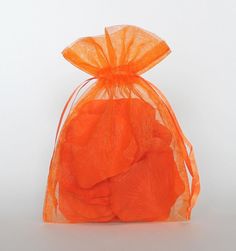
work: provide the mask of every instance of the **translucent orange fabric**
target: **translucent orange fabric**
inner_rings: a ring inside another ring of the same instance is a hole
[[[64,57],[77,67],[94,76],[76,89],[67,102],[62,114],[58,128],[55,147],[50,166],[43,216],[45,222],[65,222],[69,223],[86,222],[133,221],[161,221],[188,220],[200,190],[199,177],[194,157],[192,146],[183,134],[169,104],[163,94],[152,84],[139,75],[151,68],[166,56],[170,51],[168,45],[161,39],[153,34],[133,26],[116,26],[105,29],[105,35],[79,39],[63,51]],[[77,94],[85,85],[87,88],[84,94],[76,101]],[[67,117],[63,122],[63,116],[70,104],[70,108]],[[191,175],[191,187],[188,181]]]

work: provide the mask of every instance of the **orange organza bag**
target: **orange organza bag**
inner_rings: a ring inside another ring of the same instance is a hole
[[[115,26],[105,29],[105,36],[87,37],[78,40],[63,51],[64,57],[70,62],[77,67],[93,76],[76,89],[67,102],[58,127],[54,151],[50,166],[43,216],[45,222],[64,222],[71,223],[82,222],[139,221],[161,221],[188,220],[200,190],[199,177],[191,144],[183,134],[169,103],[160,91],[152,84],[139,75],[151,68],[169,54],[170,50],[165,42],[153,34],[133,26]],[[77,93],[86,85],[87,89],[76,102]],[[67,110],[67,117],[62,125],[64,115]],[[191,187],[189,183],[188,172],[191,176]]]

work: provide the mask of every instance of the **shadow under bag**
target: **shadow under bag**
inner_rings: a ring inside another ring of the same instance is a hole
[[[63,51],[64,57],[75,66],[93,76],[76,89],[67,102],[62,114],[58,128],[55,145],[50,167],[44,207],[43,218],[45,222],[56,222],[75,223],[79,222],[144,221],[168,221],[189,220],[200,189],[199,177],[191,144],[186,138],[181,130],[170,104],[163,95],[153,84],[142,78],[141,74],[148,70],[169,54],[170,50],[167,44],[163,40],[151,33],[134,26],[113,26],[105,29],[105,35],[101,36],[81,38]],[[86,91],[76,100],[78,92],[86,85]],[[67,118],[62,121],[67,110]],[[189,181],[191,175],[191,186]]]

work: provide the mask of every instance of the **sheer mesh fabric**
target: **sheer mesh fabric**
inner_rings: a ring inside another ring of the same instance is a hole
[[[43,216],[45,222],[56,222],[75,223],[79,222],[140,221],[161,221],[188,220],[200,190],[199,177],[192,147],[182,132],[172,109],[165,97],[155,86],[139,75],[151,68],[164,58],[170,51],[168,45],[161,39],[153,34],[133,26],[116,26],[105,29],[105,35],[79,39],[63,51],[64,57],[70,62],[77,67],[93,76],[94,83],[90,84],[86,83],[87,90],[73,105],[59,131],[50,166]],[[68,101],[64,110],[67,108],[72,99],[73,94]],[[188,177],[188,173],[192,176],[191,185]]]

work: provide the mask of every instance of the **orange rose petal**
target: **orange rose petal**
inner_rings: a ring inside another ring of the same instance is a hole
[[[164,141],[169,145],[171,143],[172,139],[172,135],[169,129],[161,124],[157,121],[154,122],[153,131],[153,136],[156,137],[160,138]]]
[[[105,110],[103,105],[101,110],[98,109],[99,105],[99,101],[96,101],[97,108],[92,112],[88,112],[90,108],[83,107],[82,112],[78,111],[78,115],[68,123],[63,130],[63,134],[65,135],[65,143],[61,145],[60,154],[62,169],[70,169],[72,174],[76,179],[79,186],[83,188],[89,188],[102,181],[121,172],[125,169],[128,169],[134,158],[136,151],[136,143],[132,134],[132,129],[128,121],[129,114],[122,102],[117,102],[107,103]],[[91,106],[92,101],[89,105]]]
[[[161,144],[158,146],[153,145],[153,149],[150,149],[141,160],[133,165],[128,172],[119,175],[111,179],[111,204],[113,212],[123,221],[132,221],[155,220],[164,220],[168,218],[172,206],[178,197],[184,190],[184,186],[178,174],[175,162],[174,161],[172,152],[170,148],[166,148],[165,143],[162,150]],[[180,188],[175,188],[177,184]]]
[[[101,221],[101,222],[110,220],[114,217],[113,213],[110,208],[110,205],[96,204],[90,204],[80,199],[80,197],[74,193],[69,192],[62,186],[60,186],[59,191],[59,208],[60,210],[66,218],[68,220],[72,222],[76,222]]]

